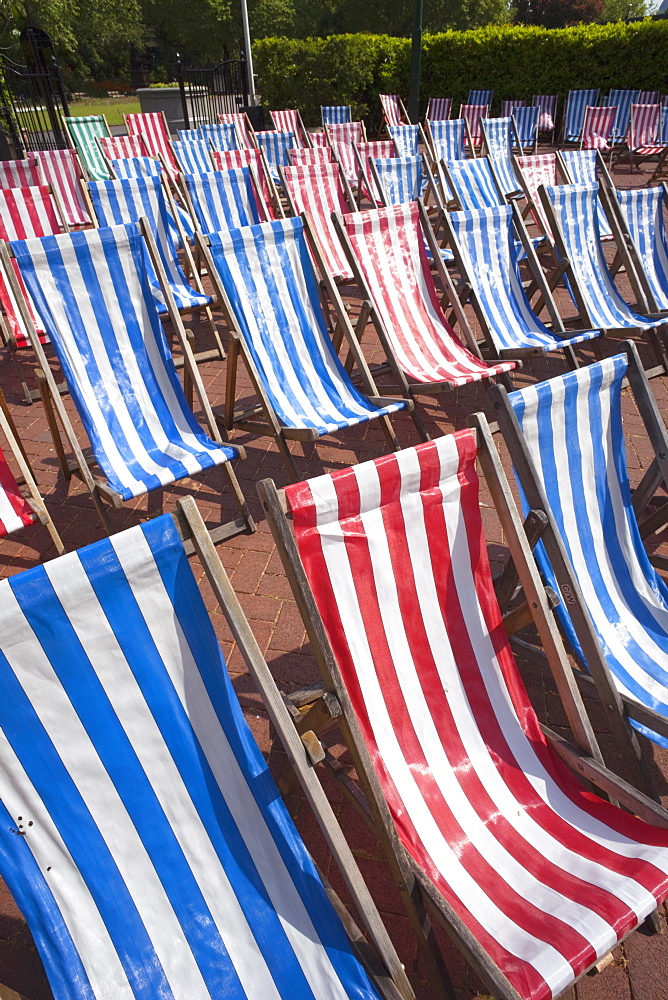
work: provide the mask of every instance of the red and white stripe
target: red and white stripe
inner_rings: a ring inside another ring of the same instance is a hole
[[[429,100],[426,116],[426,121],[450,120],[452,104],[452,98],[433,98],[432,96]]]
[[[139,113],[125,115],[126,127],[129,135],[141,136],[150,156],[160,159],[170,178],[173,182],[177,181],[180,170],[170,144],[170,138],[163,113],[157,112]]]
[[[459,118],[464,118],[467,120],[470,133],[474,145],[479,145],[482,139],[481,119],[488,117],[488,106],[480,105],[467,105],[463,104],[460,108]]]
[[[295,109],[271,111],[270,114],[276,131],[292,133],[295,145],[299,147],[304,146],[310,146],[310,140],[307,132],[303,125],[299,111]]]
[[[32,157],[25,159],[0,161],[0,189],[34,186],[43,182],[38,162]]]
[[[246,149],[252,149],[257,147],[257,142],[253,139],[252,130],[247,117],[245,113],[219,113],[218,117],[221,124],[234,124],[238,142]]]
[[[397,95],[379,94],[379,98],[381,102],[383,115],[386,125],[397,125],[406,124],[402,109],[400,97]]]
[[[314,166],[322,165],[333,162],[333,149],[328,145],[318,145],[313,147],[295,147],[288,150],[288,155],[293,166],[303,165]]]
[[[547,1000],[568,988],[575,978],[649,914],[668,892],[668,832],[650,826],[586,792],[548,746],[522,684],[496,603],[482,530],[474,434],[468,430],[286,489],[299,552],[402,843],[524,1000]]]
[[[98,137],[97,141],[103,154],[107,160],[122,159],[129,159],[150,156],[149,151],[145,143],[143,136],[138,134],[132,134],[123,136]]]
[[[658,143],[661,117],[661,104],[634,104],[631,108],[628,142],[629,150],[639,155],[655,155],[661,152],[664,147]]]
[[[216,170],[226,170],[234,168],[247,166],[251,167],[259,186],[264,202],[263,207],[268,219],[276,219],[271,193],[272,181],[262,151],[256,148],[238,150],[212,151]]]
[[[44,178],[39,182],[49,184],[57,192],[64,211],[67,223],[71,227],[90,225],[92,221],[87,209],[82,187],[82,172],[77,153],[73,148],[36,151],[33,155],[40,166]]]
[[[283,174],[289,197],[296,214],[305,214],[315,232],[323,254],[325,264],[330,275],[341,281],[352,280],[353,274],[333,225],[331,216],[333,212],[346,213],[349,209],[340,177],[338,164],[330,163],[323,163],[315,166],[299,165],[283,168]]]
[[[377,190],[369,175],[368,162],[369,158],[376,159],[394,158],[398,156],[397,147],[393,139],[365,141],[350,145],[356,160],[355,170],[357,184],[362,178],[361,191],[363,196],[377,205],[381,203],[380,195],[373,196],[372,191]]]
[[[20,492],[15,478],[5,458],[1,448],[0,451],[0,536],[5,536],[27,525],[33,524],[36,518],[30,506]]]
[[[514,361],[489,365],[471,354],[457,338],[448,324],[442,311],[427,257],[417,202],[412,202],[343,216],[343,223],[368,292],[385,329],[400,366],[410,381],[422,384],[447,382],[455,387],[514,369]]]
[[[526,100],[508,99],[504,99],[501,103],[501,117],[508,117],[512,116],[513,112],[516,107],[522,107],[526,106]]]
[[[516,163],[521,173],[532,201],[531,213],[537,223],[552,240],[552,234],[548,225],[548,221],[537,189],[542,185],[549,187],[557,185],[557,158],[555,153],[520,156],[516,156]]]
[[[342,143],[348,145],[353,142],[358,143],[366,141],[366,134],[363,121],[351,121],[351,122],[331,124],[326,125],[324,130],[328,137],[331,144]]]
[[[586,107],[582,133],[582,144],[585,149],[600,148],[607,148],[617,112],[617,106],[609,107]]]

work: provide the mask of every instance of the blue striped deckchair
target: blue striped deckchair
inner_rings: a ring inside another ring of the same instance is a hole
[[[211,153],[211,147],[207,139],[185,141],[173,140],[172,145],[174,155],[182,173],[206,173],[215,169]]]
[[[405,125],[388,125],[387,131],[389,136],[395,143],[398,157],[414,157],[418,155],[419,133],[419,127],[417,124]]]
[[[663,210],[667,202],[665,186],[631,189],[616,192],[621,211],[643,272],[651,295],[649,302],[650,307],[653,311],[668,310],[668,241],[665,228]]]
[[[275,183],[280,181],[278,173],[278,166],[290,166],[288,150],[295,145],[293,133],[273,131],[257,131],[255,135],[259,148],[264,152],[271,174],[272,179]]]
[[[222,151],[241,148],[234,123],[222,123],[217,123],[201,125],[201,130],[203,137],[208,139],[215,150]]]
[[[441,161],[448,185],[454,193],[461,209],[466,211],[498,206],[506,204],[497,186],[488,160],[483,158]]]
[[[448,213],[444,221],[450,236],[450,241],[461,276],[470,288],[469,294],[479,323],[494,354],[499,357],[520,357],[526,354],[538,354],[563,349],[571,367],[578,367],[571,347],[599,336],[601,331],[593,330],[570,335],[565,331],[546,281],[540,280],[540,290],[552,321],[553,329],[548,328],[533,311],[519,276],[518,267],[519,254],[515,242],[514,225],[522,225],[510,205],[474,211]],[[530,242],[527,238],[525,243],[534,274],[541,276],[542,272],[532,253]],[[463,313],[459,323],[468,321]]]
[[[189,311],[209,306],[213,300],[203,293],[196,270],[191,266],[198,289],[190,286],[176,254],[169,232],[168,212],[161,180],[153,177],[135,177],[107,181],[91,182],[88,187],[95,214],[101,226],[111,226],[121,223],[133,223],[145,217],[154,236],[162,264],[167,276],[169,286],[179,311]],[[149,269],[150,279],[157,309],[163,315],[167,313],[167,307],[157,275]]]
[[[257,193],[257,188],[250,167],[240,167],[222,171],[215,171],[205,174],[185,174],[184,178],[187,197],[200,232],[207,234],[256,224],[267,220]]]
[[[637,98],[639,91],[635,90],[615,89],[611,89],[609,94],[607,103],[609,107],[616,107],[617,109],[613,125],[611,138],[610,140],[612,144],[618,144],[625,141],[626,133],[629,125],[631,108],[632,104],[638,103]]]
[[[549,219],[563,270],[582,321],[590,327],[605,330],[623,329],[649,332],[659,363],[663,365],[663,355],[654,331],[664,320],[641,315],[633,311],[623,298],[613,282],[601,246],[595,200],[598,192],[598,185],[581,185],[540,187],[540,196]]]
[[[163,178],[163,167],[159,160],[149,157],[133,157],[125,159],[113,159],[108,161],[113,175],[113,179],[152,178]],[[184,246],[183,234],[188,239],[192,239],[194,232],[193,222],[189,214],[171,198],[165,203],[169,231],[175,252]]]
[[[91,116],[65,117],[64,122],[72,144],[78,153],[88,179],[97,180],[104,180],[110,177],[109,170],[97,142],[97,137],[109,137],[111,134],[104,115],[93,115]]]
[[[422,162],[419,156],[410,157],[400,156],[399,157],[376,159],[369,158],[369,164],[378,194],[380,203],[385,207],[415,200],[420,196],[422,189]]]
[[[323,127],[327,125],[348,123],[352,121],[352,114],[350,104],[345,106],[321,106],[321,119]]]
[[[536,104],[529,106],[520,106],[514,108],[512,115],[519,144],[522,150],[531,150],[536,151],[538,142],[538,129],[541,110]]]
[[[523,194],[521,183],[516,174],[512,158],[514,149],[519,149],[519,141],[512,116],[504,118],[486,118],[481,120],[481,125],[484,147],[498,186],[505,197],[518,196]]]
[[[600,694],[603,710],[613,726],[615,709],[623,703],[632,726],[664,747],[668,747],[668,587],[651,564],[644,547],[629,485],[621,407],[622,385],[626,376],[656,453],[661,477],[666,477],[665,449],[666,432],[633,344],[628,343],[624,353],[509,395],[507,403],[516,420],[511,419],[504,406],[495,408],[513,459],[525,506],[545,510],[550,522],[536,553],[548,582],[569,597],[555,609],[579,659],[588,666]]]
[[[183,350],[185,369],[193,383],[206,418],[209,438],[203,433],[187,403],[162,329],[147,268],[149,258],[160,275],[161,263],[148,229],[140,224],[130,224],[11,243],[22,276],[56,352],[80,418],[91,443],[95,460],[106,480],[102,483],[93,479],[74,434],[37,336],[31,335],[33,346],[45,371],[51,407],[55,407],[76,458],[79,470],[101,511],[100,490],[118,500],[129,500],[217,465],[224,465],[238,500],[244,503],[236,479],[227,464],[239,455],[238,449],[222,443],[193,355],[167,286],[163,284],[163,301],[169,301],[169,315]],[[53,441],[65,475],[70,474],[60,442]]]
[[[596,149],[585,149],[583,150],[562,150],[557,153],[562,169],[563,174],[574,184],[597,184],[602,164],[602,160]],[[600,238],[605,241],[613,239],[612,231],[600,198],[597,196],[596,211]],[[609,176],[606,171],[605,179],[607,180]]]
[[[484,106],[489,107],[492,101],[494,90],[482,90],[470,89],[466,104],[471,105]]]
[[[333,281],[329,280],[315,245],[310,247],[339,317],[339,323],[371,400],[354,385],[338,357],[328,333],[319,293],[319,284],[305,237],[304,224],[300,218],[289,218],[198,238],[232,330],[262,406],[255,418],[247,421],[248,414],[234,414],[235,352],[230,348],[226,418],[227,429],[237,426],[257,432],[273,434],[291,476],[298,477],[288,446],[288,438],[316,441],[320,436],[378,418],[395,451],[399,447],[389,421],[390,414],[410,407],[408,400],[380,400]]]
[[[163,171],[162,166],[159,160],[148,156],[139,156],[135,157],[114,158],[108,160],[113,179],[141,177],[160,177]]]
[[[185,142],[193,141],[198,142],[202,140],[203,137],[202,128],[191,128],[189,129],[183,129],[177,130],[178,141]]]
[[[594,89],[571,90],[568,95],[563,127],[563,140],[562,145],[567,142],[576,143],[580,142],[586,107],[593,107],[597,105],[599,96],[599,88]]]
[[[0,672],[3,694],[0,710],[0,780],[3,789],[0,870],[27,919],[50,980],[54,1000],[103,1000],[112,988],[116,1000],[160,997],[164,1000],[244,1000],[251,997],[278,1000],[380,1000],[381,993],[359,959],[246,722],[212,624],[172,515],[167,514],[1,582]],[[316,817],[357,903],[407,999],[413,993],[314,771],[307,766],[303,747],[245,619],[191,497],[180,506],[215,587],[219,605],[240,646],[274,723],[309,795]],[[378,979],[387,996],[400,996],[383,967]]]
[[[466,118],[428,121],[425,132],[433,154],[432,165],[432,172],[443,192],[442,201],[446,204],[453,200],[454,196],[450,190],[444,177],[440,161],[460,160],[466,158],[466,145],[467,123]],[[470,149],[473,143],[469,142]]]

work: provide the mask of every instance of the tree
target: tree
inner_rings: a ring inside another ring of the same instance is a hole
[[[548,28],[561,28],[572,24],[596,22],[601,20],[604,10],[605,0],[516,0],[515,7],[515,22],[519,23],[542,26]]]

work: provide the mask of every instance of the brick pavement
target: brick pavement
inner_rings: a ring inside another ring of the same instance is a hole
[[[282,486],[288,480],[273,442],[235,433],[234,442],[244,443],[249,457],[235,468],[258,525],[258,532],[229,540],[217,549],[279,686],[288,689],[318,679],[306,636],[255,493],[255,482],[269,476]],[[67,483],[61,479],[41,405],[25,406],[12,361],[5,352],[0,357],[0,381],[44,495],[68,550],[91,542],[103,536],[91,499],[76,478]],[[642,931],[614,951],[614,962],[599,975],[583,977],[565,996],[571,1000],[668,1000],[668,933],[655,938]],[[325,775],[324,782],[420,1000],[432,996],[399,900],[377,842],[343,798],[339,789]],[[47,1000],[51,996],[42,966],[20,912],[4,886],[0,882],[0,982],[34,1000]],[[212,525],[220,521],[223,474],[214,468],[195,480],[185,481],[109,513],[115,530],[121,530],[163,510],[173,510],[179,497],[192,492],[206,520]],[[335,438],[326,438],[317,445],[290,445],[303,478],[365,460],[387,451],[381,430],[371,423]],[[252,688],[242,660],[199,567],[195,568],[228,661],[236,688],[254,734],[277,772],[283,763],[283,752],[276,746],[262,704]],[[469,386],[420,404],[429,430],[434,436],[464,426],[468,413],[487,409],[486,392],[479,386]],[[2,540],[0,547],[0,575],[9,576],[54,555],[46,530],[39,527]],[[551,679],[535,666],[521,662],[523,675],[539,717],[554,728],[564,728],[564,720]],[[302,799],[295,793],[288,802],[308,845],[336,889],[346,896],[339,874],[328,864],[322,836]],[[632,479],[638,481],[649,459],[649,445],[641,433],[639,417],[626,393],[624,416],[629,445],[629,466]],[[460,1000],[486,995],[478,981],[444,936],[440,934]],[[482,490],[483,517],[493,563],[500,564],[505,557],[504,540],[487,492]],[[649,743],[644,748],[648,765],[668,806],[668,757]],[[563,371],[562,360],[549,358],[529,362],[516,378],[519,386]],[[214,409],[223,407],[224,364],[212,362],[201,368]],[[396,432],[403,447],[418,442],[416,431],[408,415],[395,417]],[[648,175],[622,167],[614,173],[620,188],[644,183]],[[652,384],[661,412],[668,419],[668,379],[656,378]],[[222,519],[235,515],[228,493],[222,492]],[[370,330],[363,345],[371,361],[378,348]],[[614,746],[599,725],[602,749],[614,759]],[[27,353],[20,363],[30,376],[33,365]],[[251,396],[249,382],[240,379],[239,392]],[[615,352],[612,339],[603,347],[606,354]],[[646,347],[640,348],[647,364],[652,363]],[[353,290],[349,296],[354,311],[357,301]],[[334,743],[331,750],[339,755],[344,751]]]

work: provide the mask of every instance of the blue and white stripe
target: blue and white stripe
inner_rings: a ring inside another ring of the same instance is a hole
[[[14,242],[12,247],[25,282],[56,351],[77,410],[91,442],[97,462],[113,489],[127,500],[235,457],[235,449],[217,445],[203,433],[186,402],[163,332],[146,269],[146,249],[137,224]]]
[[[512,159],[513,149],[517,141],[513,120],[510,116],[503,118],[491,118],[481,119],[481,126],[488,158],[492,161],[499,184],[504,195],[509,195],[521,190],[521,184],[516,174]]]
[[[581,150],[562,150],[560,155],[568,172],[571,182],[575,184],[596,184],[598,180],[598,174],[596,149],[586,149]],[[611,239],[613,234],[600,199],[597,193],[596,204],[596,211],[600,237],[604,239]]]
[[[494,91],[490,90],[470,89],[468,97],[467,104],[472,105],[489,107],[492,101]]]
[[[429,121],[429,130],[431,134],[435,158],[440,161],[460,160],[466,158],[465,145],[465,118],[457,119]]]
[[[616,106],[617,110],[613,124],[612,135],[612,142],[617,143],[624,141],[630,120],[631,105],[637,103],[638,90],[611,89],[609,93],[607,105],[610,107]]]
[[[206,124],[201,127],[202,136],[210,141],[214,150],[222,151],[238,149],[242,148],[238,138],[236,128],[234,123],[219,123]]]
[[[515,107],[512,114],[519,143],[522,149],[529,149],[536,146],[537,140],[539,119],[541,111],[540,107],[536,105],[522,106]]]
[[[595,203],[595,199],[598,189],[596,185],[560,185],[544,188],[553,207],[556,220],[572,270],[572,277],[579,288],[592,326],[603,329],[645,329],[662,324],[661,320],[651,320],[634,312],[621,296],[610,275],[601,247]]]
[[[199,229],[206,234],[235,229],[265,221],[259,207],[249,166],[203,174],[184,174],[185,181]]]
[[[399,157],[377,159],[373,160],[385,205],[399,204],[415,200],[420,196],[422,188],[422,164],[420,156],[408,157]]]
[[[172,144],[174,155],[181,170],[185,174],[207,173],[215,169],[211,153],[211,147],[207,139],[182,141],[174,140]]]
[[[48,973],[55,1000],[135,1000],[142,996],[165,1000],[265,1000],[378,1000],[378,995],[356,957],[243,716],[209,618],[172,519],[166,515],[0,582],[0,771],[2,787],[0,871],[27,918]],[[24,837],[10,832],[23,825]]]
[[[160,178],[163,174],[163,167],[159,160],[149,157],[135,157],[110,160],[111,166],[116,178],[156,177]],[[181,248],[182,241],[180,232],[169,205],[165,201],[170,235],[176,252]],[[194,234],[194,229],[192,221],[188,213],[179,205],[174,205],[180,224],[187,238],[191,238]]]
[[[348,123],[352,121],[351,107],[349,105],[345,106],[321,106],[321,118],[323,126],[327,125]]]
[[[565,141],[574,142],[579,141],[581,137],[585,112],[588,106],[596,106],[598,102],[599,89],[593,89],[573,90],[569,91],[567,102],[565,126]]]
[[[169,231],[169,218],[160,179],[139,177],[107,181],[90,182],[89,189],[92,203],[100,226],[112,226],[122,223],[133,223],[145,217],[154,237],[170,288],[179,310],[190,309],[211,304],[211,298],[195,290],[189,285],[177,257]],[[160,313],[166,313],[167,309],[157,276],[151,264],[147,261],[155,302]]]
[[[497,189],[489,163],[484,157],[475,159],[446,161],[450,182],[462,210],[468,211],[504,205],[504,201]]]
[[[662,187],[630,189],[617,192],[617,196],[631,236],[648,280],[658,310],[668,310],[668,247],[663,212],[665,191]]]
[[[408,125],[388,125],[387,128],[388,133],[395,143],[398,157],[415,157],[418,155],[419,133],[418,125],[414,124]]]
[[[275,182],[280,183],[280,177],[278,171],[278,166],[290,166],[288,150],[297,144],[293,132],[281,132],[268,130],[255,133],[259,147],[264,151],[269,167],[272,178]]]
[[[595,338],[599,331],[589,331],[563,337],[548,329],[532,310],[518,274],[518,258],[513,229],[513,213],[510,205],[474,211],[449,213],[448,219],[453,230],[464,271],[463,277],[471,287],[487,329],[497,351],[536,349],[548,352]]]
[[[509,397],[562,537],[611,672],[621,692],[664,715],[668,715],[668,588],[648,560],[632,507],[621,413],[621,389],[628,362],[623,354],[513,393]],[[574,648],[582,654],[563,601],[557,609]],[[637,725],[639,729],[666,747],[668,742]],[[543,568],[548,568],[544,550],[539,546]]]
[[[203,133],[201,128],[192,128],[190,129],[183,129],[177,130],[178,141],[185,142],[191,142],[189,141],[199,142],[204,138]]]
[[[326,325],[319,296],[318,281],[306,242],[301,218],[294,217],[210,236],[212,256],[222,284],[230,301],[236,325],[279,422],[286,427],[312,428],[322,435],[404,409],[407,404],[403,401],[377,408],[365,398],[353,384],[335,352]]]

